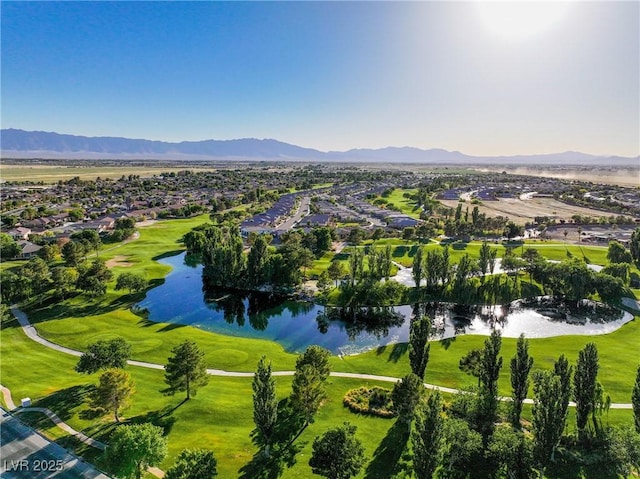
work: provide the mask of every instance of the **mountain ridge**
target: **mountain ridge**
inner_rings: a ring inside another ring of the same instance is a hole
[[[30,131],[10,128],[0,130],[0,153],[3,158],[133,159],[231,159],[268,160],[400,162],[417,163],[500,163],[579,164],[586,162],[604,161],[609,164],[635,165],[640,157],[599,156],[574,151],[546,154],[499,156],[475,156],[439,148],[425,149],[409,146],[390,146],[376,149],[358,148],[345,151],[323,151],[291,144],[274,139],[245,138],[226,140],[206,139],[208,140],[174,142],[106,136],[82,136],[40,131]]]

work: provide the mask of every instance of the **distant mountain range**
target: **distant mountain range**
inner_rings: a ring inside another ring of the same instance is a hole
[[[16,129],[1,129],[0,134],[0,154],[2,158],[83,159],[153,159],[176,160],[287,160],[310,161],[348,161],[388,163],[471,164],[500,164],[543,165],[557,164],[580,165],[638,166],[640,158],[594,156],[578,152],[568,152],[553,154],[485,157],[471,156],[457,151],[449,151],[441,149],[422,149],[411,147],[389,147],[378,149],[357,149],[325,152],[281,142],[273,139],[259,139],[249,138],[230,140],[215,140],[168,142],[116,137],[86,137],[49,132],[27,131]]]

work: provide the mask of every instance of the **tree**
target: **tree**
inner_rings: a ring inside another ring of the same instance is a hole
[[[312,447],[312,453],[309,463],[314,473],[330,479],[348,479],[358,474],[362,468],[365,462],[364,448],[361,441],[355,435],[357,428],[346,421],[342,426],[330,429],[322,435],[315,438]]]
[[[533,375],[534,391],[534,404],[532,408],[532,427],[534,438],[534,455],[541,477],[549,463],[554,460],[554,454],[559,442],[566,423],[566,410],[563,403],[562,386],[559,376],[549,371],[538,371]]]
[[[640,364],[637,370],[635,383],[633,388],[632,395],[632,404],[634,416],[635,429],[640,435]]]
[[[516,355],[511,360],[510,366],[513,406],[513,423],[516,427],[520,427],[520,418],[523,402],[526,397],[529,387],[529,374],[533,364],[533,358],[529,356],[528,349],[528,342],[522,333],[518,339]]]
[[[421,398],[424,388],[423,383],[417,375],[410,373],[403,378],[394,385],[391,396],[393,404],[393,410],[398,416],[398,420],[405,423],[410,431],[415,409]]]
[[[617,241],[610,241],[607,254],[607,258],[610,263],[632,263],[633,259],[632,254],[625,248],[623,244]]]
[[[96,388],[91,394],[91,404],[93,408],[113,411],[116,422],[120,422],[119,411],[127,406],[131,395],[135,392],[134,384],[129,374],[125,371],[121,369],[109,369],[100,376],[99,383]]]
[[[409,226],[404,228],[402,234],[402,239],[408,242],[408,241],[412,241],[415,237],[416,232],[414,227]]]
[[[596,398],[597,376],[599,365],[598,352],[595,343],[587,343],[583,349],[579,352],[574,379],[574,398],[576,405],[576,423],[579,436],[584,439],[587,422],[590,414],[594,412],[596,404]]]
[[[479,378],[480,386],[478,398],[479,402],[479,416],[484,439],[488,438],[489,434],[493,429],[493,425],[497,419],[498,397],[498,382],[500,370],[502,366],[502,357],[499,356],[501,347],[501,333],[497,330],[493,330],[490,337],[485,341],[480,363],[480,374]]]
[[[21,254],[21,248],[13,238],[9,235],[5,233],[0,233],[0,257],[4,260],[15,258]]]
[[[80,373],[92,374],[102,369],[125,368],[128,360],[131,356],[131,346],[122,338],[115,338],[111,340],[100,340],[94,343],[88,345],[87,352],[83,353],[74,369]]]
[[[41,294],[48,288],[51,275],[50,271],[45,261],[37,256],[31,259],[24,265],[20,269],[20,275],[24,278],[28,280],[34,293],[38,296],[39,301],[43,300]]]
[[[55,244],[44,244],[38,253],[38,256],[44,260],[48,264],[52,263],[60,253],[59,247]]]
[[[481,363],[482,354],[482,350],[477,349],[473,349],[468,351],[459,361],[459,369],[464,372],[474,377],[478,378],[478,385],[480,385]]]
[[[320,407],[322,403],[326,398],[326,390],[325,385],[318,370],[312,364],[303,364],[300,368],[296,368],[292,384],[292,393],[290,397],[291,404],[296,412],[304,419],[304,428],[313,421],[313,417]]]
[[[416,288],[419,288],[424,275],[424,269],[423,248],[418,247],[415,255],[413,259],[412,268],[412,275]]]
[[[212,451],[203,449],[184,449],[178,455],[174,464],[166,472],[164,478],[167,479],[212,479],[218,475],[217,470],[217,461]]]
[[[332,261],[327,270],[330,278],[335,282],[337,288],[338,285],[338,281],[343,278],[345,273],[343,265],[338,261]]]
[[[269,457],[270,442],[277,422],[278,404],[275,380],[271,374],[271,364],[266,362],[266,356],[262,356],[258,363],[257,370],[254,376],[252,385],[253,389],[253,403],[254,407],[253,416],[254,422],[256,426],[257,438],[260,445],[264,447],[264,453],[266,457]]]
[[[488,447],[488,456],[499,465],[499,471],[504,474],[498,477],[505,477],[511,479],[529,479],[534,477],[533,464],[533,441],[525,434],[507,427],[498,427],[492,435]]]
[[[363,250],[354,247],[351,252],[348,259],[349,263],[349,269],[351,277],[351,283],[354,284],[363,277],[364,271],[364,254]]]
[[[573,372],[573,368],[564,354],[561,354],[557,361],[554,364],[554,374],[559,378],[560,384],[560,404],[561,408],[560,412],[563,419],[563,424],[562,429],[564,429],[564,423],[566,420],[568,413],[568,409],[573,390],[571,381]]]
[[[505,236],[509,239],[511,239],[518,236],[522,236],[524,233],[524,227],[520,225],[516,225],[514,222],[510,221],[506,224],[503,234]]]
[[[167,455],[167,441],[163,434],[162,428],[148,423],[118,426],[111,436],[109,445],[105,452],[106,462],[119,477],[128,479],[133,478],[140,479],[143,473],[148,467],[159,465]]]
[[[318,278],[316,285],[319,291],[323,293],[327,292],[331,287],[332,285],[331,279],[327,271],[326,270],[321,272]]]
[[[428,341],[431,329],[431,320],[427,315],[421,317],[417,317],[412,320],[410,324],[409,347],[409,358],[412,372],[421,379],[424,380],[425,373],[429,359],[430,349],[430,345]]]
[[[483,451],[482,437],[479,433],[470,429],[466,421],[455,418],[453,419],[447,419],[444,424],[443,456],[443,461],[448,473],[448,477],[469,477],[469,471],[475,470],[475,465],[482,460],[482,449]]]
[[[488,273],[489,269],[489,263],[490,251],[491,249],[486,241],[483,241],[479,251],[479,255],[478,264],[480,272],[482,275],[482,279],[484,282],[484,276]],[[475,213],[475,207],[474,210]]]
[[[269,256],[268,243],[263,235],[258,235],[255,239],[248,256],[247,263],[247,273],[249,286],[253,287],[257,287],[261,286],[269,280],[269,273],[268,269],[269,263]]]
[[[106,283],[111,280],[113,274],[106,266],[105,262],[100,259],[94,259],[88,267],[86,264],[81,265],[79,269],[79,277],[77,283],[77,288],[86,292],[91,296],[98,296],[106,294]]]
[[[300,354],[296,361],[296,371],[300,369],[305,365],[310,365],[316,369],[320,378],[323,382],[330,376],[330,364],[329,359],[331,354],[328,350],[316,345],[310,345],[301,356]]]
[[[165,367],[165,381],[169,386],[167,393],[171,395],[178,391],[186,391],[187,395],[187,400],[196,395],[198,388],[206,386],[209,380],[204,359],[204,353],[198,347],[195,342],[187,340],[172,349],[173,356],[169,357],[167,365]]]
[[[415,420],[415,429],[411,436],[413,451],[413,467],[416,477],[423,479],[428,479],[432,477],[440,461],[440,445],[442,440],[444,419],[442,413],[442,398],[439,392],[436,391],[429,395],[428,399],[419,403],[416,411]]]
[[[78,266],[84,257],[86,253],[85,248],[81,242],[75,241],[68,241],[62,248],[61,253],[63,258],[68,266],[74,267]]]
[[[631,235],[629,247],[630,249],[630,253],[634,262],[639,269],[640,267],[640,227],[637,227]]]
[[[119,275],[116,281],[116,290],[127,289],[129,290],[129,295],[133,292],[139,292],[144,290],[148,286],[148,282],[142,275],[135,273],[128,272],[124,272]]]

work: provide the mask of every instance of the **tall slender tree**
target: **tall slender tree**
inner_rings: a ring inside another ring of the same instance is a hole
[[[501,345],[501,333],[497,330],[493,330],[490,337],[485,342],[481,357],[480,372],[479,380],[480,384],[478,399],[478,413],[479,411],[478,424],[486,442],[493,429],[494,424],[497,418],[498,400],[498,380],[503,361],[500,355]]]
[[[314,416],[327,396],[326,391],[326,387],[317,369],[312,364],[304,364],[295,371],[292,384],[292,391],[290,399],[292,405],[295,411],[301,416],[304,421],[304,427],[308,426],[313,420]]]
[[[187,340],[172,349],[173,356],[168,359],[168,363],[165,367],[165,382],[169,385],[168,394],[172,395],[179,391],[186,391],[188,399],[195,395],[198,388],[205,386],[208,382],[209,378],[204,360],[204,353],[198,347],[195,342]]]
[[[579,437],[584,440],[586,433],[586,428],[589,416],[593,412],[596,405],[596,399],[597,377],[599,366],[598,352],[595,343],[587,343],[583,349],[579,352],[574,379],[574,399],[576,403],[576,421]]]
[[[423,248],[418,247],[413,259],[412,268],[412,275],[416,288],[419,288],[422,280],[424,276],[424,267]]]
[[[635,383],[633,388],[632,395],[632,404],[634,415],[634,421],[636,430],[640,435],[640,364],[637,370]]]
[[[520,418],[522,410],[522,406],[527,394],[529,387],[529,374],[533,364],[533,358],[529,356],[528,347],[528,342],[522,333],[518,339],[516,355],[511,360],[510,366],[513,404],[512,415],[513,426],[520,427]]]
[[[429,395],[428,399],[419,403],[416,410],[415,421],[415,429],[411,436],[413,451],[413,467],[416,477],[423,479],[431,479],[440,461],[440,447],[443,436],[443,429],[444,419],[442,413],[442,398],[439,392],[436,391]]]
[[[421,398],[424,388],[423,383],[417,375],[410,373],[395,384],[391,395],[394,411],[398,416],[398,421],[405,423],[410,431],[414,415],[415,409]]]
[[[271,364],[267,361],[266,356],[262,356],[258,363],[257,370],[254,376],[252,385],[253,389],[253,401],[254,407],[253,418],[256,426],[257,436],[259,443],[263,448],[264,456],[269,457],[272,436],[277,422],[277,412],[278,403],[276,393],[276,384],[271,372]]]
[[[308,364],[314,367],[317,371],[322,381],[324,381],[330,376],[330,364],[329,359],[331,354],[328,350],[316,345],[310,345],[301,356],[300,354],[296,361],[296,370],[299,370],[303,365]]]
[[[566,415],[564,411],[562,392],[562,387],[559,376],[549,371],[539,371],[533,375],[534,389],[534,404],[532,408],[532,426],[534,438],[534,456],[542,479],[545,469],[554,458],[555,451],[559,443],[566,421]]]
[[[413,318],[410,325],[409,348],[409,358],[412,372],[422,380],[424,380],[425,373],[429,359],[430,351],[430,345],[428,341],[431,330],[431,321],[429,317],[425,315]]]
[[[561,354],[557,361],[554,364],[554,374],[559,377],[561,386],[561,403],[563,408],[565,420],[568,414],[568,409],[573,390],[572,385],[572,380],[573,368],[564,354]]]

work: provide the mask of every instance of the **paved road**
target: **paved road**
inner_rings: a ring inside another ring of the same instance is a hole
[[[51,342],[41,337],[30,323],[25,313],[19,309],[16,305],[12,305],[11,310],[14,315],[29,338],[43,345],[56,350],[62,352],[76,356],[81,356],[82,352],[61,346]],[[367,374],[340,372],[336,371],[331,373],[331,377],[338,377],[390,382],[394,383],[400,380],[400,378]],[[215,369],[207,369],[207,373],[214,376],[237,377],[253,377],[254,372],[238,372]],[[128,365],[160,370],[164,369],[163,365],[141,361],[128,360]],[[460,391],[456,389],[425,383],[423,384],[426,388],[454,394]],[[610,409],[632,409],[631,403],[614,403],[610,405]],[[275,376],[292,376],[295,371],[275,371],[271,374]],[[533,399],[525,399],[525,404],[533,404]],[[509,401],[511,398],[501,398],[501,400]],[[575,403],[570,403],[571,406],[575,406]]]
[[[308,215],[310,211],[310,197],[304,196],[306,197],[302,197],[296,213],[291,217],[274,228],[275,231],[288,231],[304,217]]]
[[[0,409],[0,455],[2,459],[0,465],[0,476],[4,479],[43,479],[47,478],[66,479],[109,479],[109,477],[55,443],[49,441],[21,422],[3,409]]]

